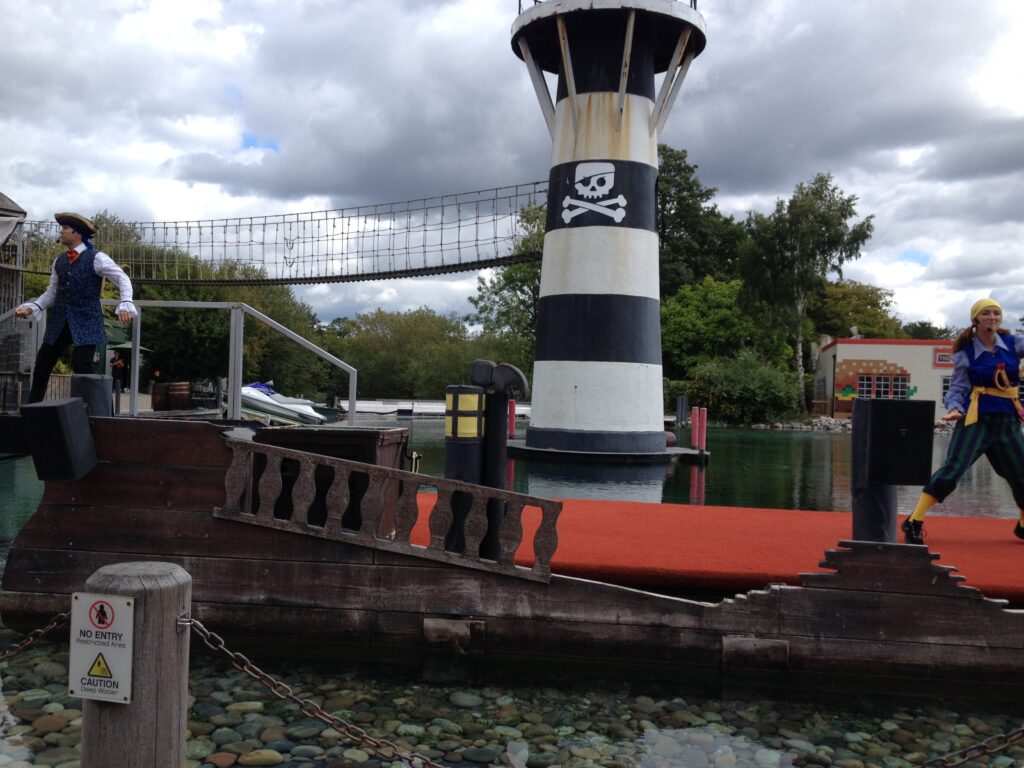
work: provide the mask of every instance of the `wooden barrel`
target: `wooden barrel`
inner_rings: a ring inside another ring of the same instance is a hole
[[[154,382],[152,387],[151,396],[151,406],[153,411],[164,411],[168,410],[168,390],[171,385],[167,383]]]
[[[169,384],[168,397],[168,406],[169,410],[186,410],[191,407],[190,382],[174,382]]]

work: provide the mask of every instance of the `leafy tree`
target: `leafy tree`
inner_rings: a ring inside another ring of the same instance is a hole
[[[721,214],[712,201],[716,190],[702,185],[696,176],[697,166],[688,163],[687,152],[662,144],[658,146],[659,174],[657,185],[657,217],[660,246],[660,286],[663,299],[674,295],[680,286],[698,281],[709,275],[720,280],[727,280],[736,276],[737,251],[746,234],[743,224]]]
[[[911,339],[934,340],[951,340],[955,339],[960,330],[950,325],[942,326],[937,326],[928,321],[913,321],[902,325],[903,335]]]
[[[804,387],[803,341],[810,302],[815,293],[820,292],[828,275],[834,272],[841,276],[843,263],[859,256],[861,247],[870,237],[873,230],[872,215],[859,222],[850,222],[856,215],[856,196],[843,194],[829,174],[819,173],[810,182],[797,184],[789,201],[779,200],[772,214],[749,213],[746,225],[750,236],[740,247],[740,270],[749,296],[776,311],[779,319],[785,323],[794,341],[794,356],[798,387],[802,392]]]
[[[825,334],[837,338],[849,336],[851,327],[856,326],[859,334],[867,338],[902,338],[905,334],[899,320],[894,314],[893,291],[852,280],[825,281],[821,291],[811,297],[808,307],[808,316],[819,334]]]
[[[354,331],[343,337],[326,329],[322,333],[325,348],[357,368],[359,397],[376,398],[383,397],[433,399],[442,398],[446,385],[468,382],[472,362],[480,356],[481,345],[469,336],[468,329],[456,314],[442,315],[426,307],[415,310],[393,313],[379,309],[356,317]],[[340,382],[334,381],[333,386],[340,387]]]
[[[468,322],[479,324],[484,334],[493,338],[493,347],[501,360],[518,366],[529,376],[532,371],[540,290],[541,261],[528,261],[497,269],[490,277],[478,276],[477,293],[468,299],[477,311],[466,318]],[[520,211],[519,231],[512,251],[517,254],[539,253],[542,249],[547,209],[542,205],[530,205]]]
[[[790,418],[798,412],[798,392],[793,374],[766,363],[753,350],[743,349],[733,358],[715,358],[699,365],[682,388],[690,403],[706,407],[717,419],[730,424],[746,424],[770,422]]]
[[[661,314],[662,340],[666,375],[678,377],[717,357],[733,357],[743,348],[753,349],[774,364],[784,363],[788,351],[778,331],[770,326],[762,324],[744,310],[740,300],[742,281],[736,279],[725,282],[706,276],[700,284],[684,285],[664,303]]]

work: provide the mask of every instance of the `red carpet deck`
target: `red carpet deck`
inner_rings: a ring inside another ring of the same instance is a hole
[[[824,551],[851,537],[851,515],[847,512],[824,512],[566,499],[558,523],[559,544],[551,565],[556,573],[641,588],[701,592],[743,592],[773,583],[799,584],[798,573],[819,571]],[[926,546],[940,557],[935,564],[955,567],[967,586],[977,587],[986,597],[1007,599],[1014,607],[1024,607],[1024,542],[1013,535],[1014,520],[928,516],[926,523]],[[540,515],[529,507],[524,514],[524,541],[533,536]],[[421,511],[428,511],[434,498],[424,493],[420,498]],[[426,543],[426,527],[415,537],[418,543]]]

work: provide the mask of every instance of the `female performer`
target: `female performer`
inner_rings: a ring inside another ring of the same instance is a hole
[[[1024,337],[1001,328],[1002,310],[998,302],[990,298],[982,298],[971,307],[971,325],[958,336],[953,345],[953,374],[949,390],[944,400],[948,412],[942,419],[956,423],[944,464],[933,475],[923,491],[914,511],[901,525],[906,544],[924,544],[923,521],[928,509],[951,494],[964,473],[982,454],[986,455],[994,470],[1009,482],[1020,514],[1013,533],[1024,540],[1024,438],[1021,427],[1024,411],[1018,398],[1020,357],[1024,357]]]

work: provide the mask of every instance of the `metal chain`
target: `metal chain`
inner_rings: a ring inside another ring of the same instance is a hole
[[[12,646],[0,654],[0,662],[5,661],[16,656],[29,647],[40,640],[48,633],[66,624],[69,616],[69,613],[59,613],[44,627],[32,631],[18,643]]]
[[[1024,725],[1006,733],[995,734],[981,742],[919,764],[917,768],[936,766],[943,768],[952,768],[984,755],[994,755],[1003,752],[1015,743],[1024,739]]]
[[[274,679],[242,654],[229,650],[219,635],[207,629],[197,619],[182,617],[177,620],[180,626],[190,626],[209,648],[222,653],[230,660],[233,667],[244,672],[266,688],[279,699],[288,700],[298,705],[299,711],[308,717],[319,720],[351,740],[368,747],[385,759],[399,759],[418,768],[444,768],[419,752],[403,753],[397,745],[387,739],[373,737],[363,729],[323,710],[313,700],[299,698],[287,684]]]

